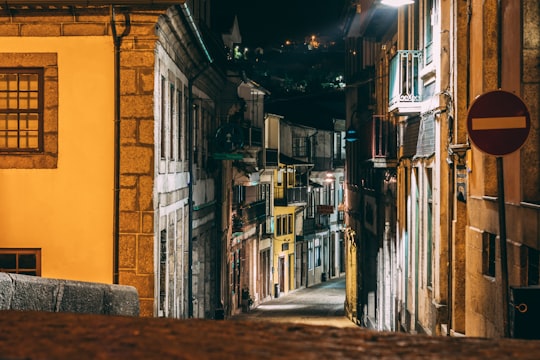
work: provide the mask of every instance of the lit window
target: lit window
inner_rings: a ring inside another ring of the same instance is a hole
[[[43,122],[42,118],[43,110],[43,69],[35,68],[5,68],[0,70],[0,151],[35,152],[43,151]]]

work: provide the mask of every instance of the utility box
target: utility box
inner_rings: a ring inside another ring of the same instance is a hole
[[[531,286],[527,287],[510,287],[509,317],[510,338],[530,339],[540,339],[540,286]]]

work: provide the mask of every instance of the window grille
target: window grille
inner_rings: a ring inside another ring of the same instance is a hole
[[[43,69],[39,68],[5,68],[0,70],[0,151],[33,152],[39,152],[43,151]]]

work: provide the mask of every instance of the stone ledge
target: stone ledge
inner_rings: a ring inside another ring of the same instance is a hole
[[[70,312],[94,314],[134,316],[139,316],[139,302],[137,290],[133,286],[114,285],[97,283],[45,278],[15,274],[0,273],[0,310],[30,310],[52,312]]]

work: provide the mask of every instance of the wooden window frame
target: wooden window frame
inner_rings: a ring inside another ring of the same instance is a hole
[[[3,141],[0,141],[0,152],[30,153],[41,153],[43,150],[43,130],[44,68],[22,67],[14,68],[0,68],[0,75],[16,76],[15,87],[11,89],[10,85],[13,81],[6,79],[6,81],[0,80],[0,92],[5,94],[6,103],[0,102],[0,139],[4,137],[7,145],[9,136],[16,139],[17,146],[13,147],[2,147]],[[37,115],[37,129],[26,129],[22,125],[25,121],[24,116],[33,114]],[[34,89],[29,86],[25,89],[23,78],[26,76],[37,76],[37,88]],[[25,107],[21,106],[24,99],[30,99],[32,93],[36,94],[36,100],[37,104],[34,108],[29,105]],[[35,146],[22,146],[23,141],[28,143],[28,139],[33,138],[28,133],[35,133],[36,142]],[[14,123],[18,124],[16,129],[8,127],[9,120],[8,117],[15,115]],[[14,99],[17,104],[15,108],[8,105],[12,102],[8,99]],[[15,133],[15,137],[9,135]],[[2,83],[6,85],[4,89]],[[0,95],[0,99],[5,98]]]
[[[0,163],[0,169],[56,169],[58,161],[58,106],[59,102],[58,83],[58,57],[57,53],[4,53],[0,52],[0,62],[2,70],[15,69],[20,72],[24,72],[33,69],[38,69],[43,72],[43,78],[40,93],[41,118],[40,129],[42,139],[40,145],[38,146],[39,150],[25,151],[16,150],[18,151],[0,149],[2,160]]]
[[[483,275],[494,278],[496,275],[496,241],[497,235],[487,232],[482,232],[482,269]]]
[[[16,264],[15,268],[0,268],[0,272],[14,273],[26,275],[41,276],[42,269],[41,268],[41,248],[0,248],[0,255],[16,255]],[[35,268],[21,268],[19,265],[21,255],[30,255],[32,254],[36,256],[35,263]],[[33,270],[36,274],[30,274]]]

